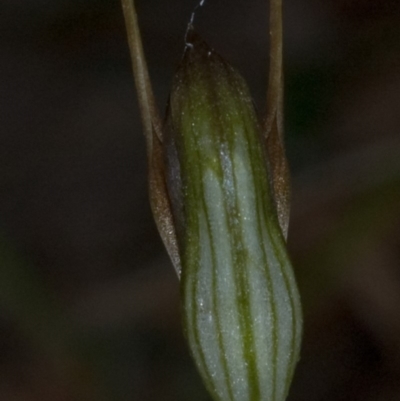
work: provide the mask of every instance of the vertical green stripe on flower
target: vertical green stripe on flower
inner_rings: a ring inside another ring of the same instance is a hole
[[[266,158],[261,139],[260,128],[246,84],[237,72],[203,42],[192,35],[181,65],[174,79],[166,125],[165,146],[167,169],[167,183],[177,232],[182,270],[181,288],[182,292],[184,325],[193,357],[207,387],[216,401],[284,401],[299,352],[301,332],[301,316],[299,296],[271,194]]]

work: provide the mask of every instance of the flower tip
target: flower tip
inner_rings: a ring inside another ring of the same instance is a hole
[[[193,47],[195,43],[199,40],[199,36],[195,30],[194,25],[191,23],[189,23],[187,29],[187,31],[185,37],[185,43],[186,47],[191,48]]]
[[[185,39],[186,51],[197,50],[197,51],[201,49],[204,50],[211,50],[207,44],[197,32],[192,24],[189,24]]]

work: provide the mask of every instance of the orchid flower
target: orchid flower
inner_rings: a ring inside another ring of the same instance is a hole
[[[270,30],[271,34],[269,78],[266,117],[260,118],[256,113],[247,84],[237,71],[231,66],[197,34],[191,25],[187,31],[184,55],[174,77],[164,124],[160,119],[155,103],[142,46],[133,0],[122,0],[138,97],[147,144],[151,206],[158,229],[180,280],[183,322],[185,333],[193,358],[207,388],[215,401],[285,401],[299,355],[302,326],[302,317],[300,299],[286,245],[289,216],[289,172],[283,141],[282,7],[281,0],[270,0]]]

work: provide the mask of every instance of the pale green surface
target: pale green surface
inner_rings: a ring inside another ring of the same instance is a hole
[[[197,38],[191,38],[194,47],[189,46],[174,82],[167,125],[166,148],[168,159],[169,187],[178,235],[182,266],[182,288],[184,323],[191,350],[198,368],[215,400],[256,401],[281,401],[285,399],[298,357],[302,322],[299,296],[271,196],[264,152],[259,125],[247,87],[242,78],[216,54]]]

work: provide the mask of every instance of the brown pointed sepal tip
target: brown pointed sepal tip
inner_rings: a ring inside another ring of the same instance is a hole
[[[205,62],[210,63],[211,60],[216,57],[222,60],[222,59],[204,40],[197,32],[192,25],[190,25],[187,32],[186,36],[185,45],[185,50],[183,58],[183,63],[193,63],[204,64]]]

